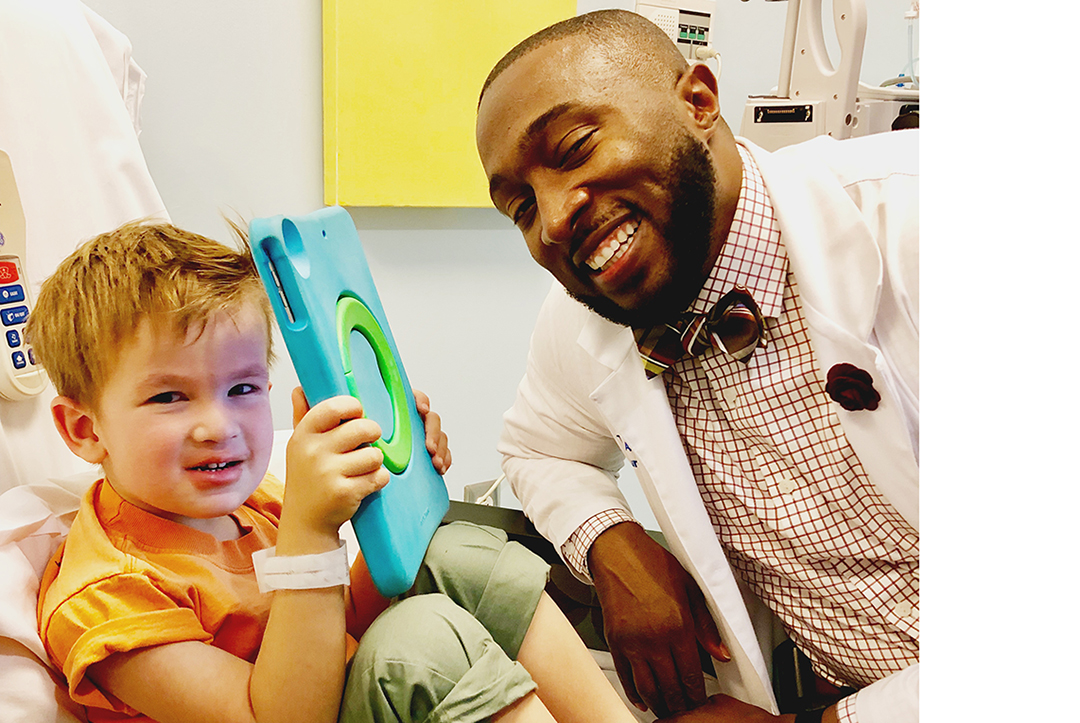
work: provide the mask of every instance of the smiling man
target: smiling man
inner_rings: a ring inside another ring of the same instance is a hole
[[[495,65],[477,108],[477,144],[495,206],[517,224],[534,258],[558,280],[540,312],[527,369],[500,444],[504,467],[526,512],[581,577],[594,583],[604,612],[606,636],[627,695],[640,706],[687,721],[774,720],[776,711],[767,665],[742,594],[756,611],[762,601],[813,665],[825,703],[781,720],[910,721],[918,717],[918,133],[904,132],[840,142],[825,137],[772,155],[732,135],[720,115],[715,78],[705,66],[689,66],[662,31],[632,12],[601,11],[559,23],[524,41]],[[615,481],[625,461],[634,467],[672,552],[654,543],[636,523]],[[697,644],[712,655],[723,695],[706,700]]]

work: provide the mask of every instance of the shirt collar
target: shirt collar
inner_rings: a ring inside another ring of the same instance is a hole
[[[787,258],[768,193],[757,165],[748,150],[738,143],[737,147],[742,160],[742,186],[731,227],[720,254],[703,288],[688,310],[695,313],[704,313],[719,301],[722,296],[737,286],[745,287],[757,303],[764,317],[778,317],[782,308],[783,293],[786,283]]]

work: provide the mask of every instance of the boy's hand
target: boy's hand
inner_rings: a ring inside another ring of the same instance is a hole
[[[292,394],[294,431],[286,450],[286,490],[278,543],[280,549],[283,536],[292,540],[310,539],[306,533],[314,533],[316,539],[337,542],[339,527],[354,514],[363,498],[387,485],[391,476],[383,466],[383,453],[369,445],[381,437],[381,429],[375,421],[363,418],[362,404],[351,396],[339,396],[324,401],[310,409],[302,391],[298,386]],[[289,554],[311,554],[323,550],[302,551],[290,550]]]
[[[441,419],[439,415],[431,410],[430,401],[426,394],[413,388],[417,410],[424,422],[425,430],[425,444],[437,472],[441,475],[445,474],[452,462],[447,436],[441,429]]]

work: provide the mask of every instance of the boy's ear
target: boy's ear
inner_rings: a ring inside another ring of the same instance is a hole
[[[50,403],[54,423],[62,438],[71,451],[84,460],[93,464],[99,464],[107,457],[107,452],[95,429],[95,422],[92,412],[82,405],[67,397],[58,396]]]

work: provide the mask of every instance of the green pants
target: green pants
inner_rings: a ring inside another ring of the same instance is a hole
[[[508,541],[504,531],[460,522],[441,527],[434,536],[412,591],[377,618],[361,639],[348,672],[339,719],[341,723],[470,723],[484,721],[535,689],[535,683],[515,659],[547,579],[548,564],[519,544]]]

